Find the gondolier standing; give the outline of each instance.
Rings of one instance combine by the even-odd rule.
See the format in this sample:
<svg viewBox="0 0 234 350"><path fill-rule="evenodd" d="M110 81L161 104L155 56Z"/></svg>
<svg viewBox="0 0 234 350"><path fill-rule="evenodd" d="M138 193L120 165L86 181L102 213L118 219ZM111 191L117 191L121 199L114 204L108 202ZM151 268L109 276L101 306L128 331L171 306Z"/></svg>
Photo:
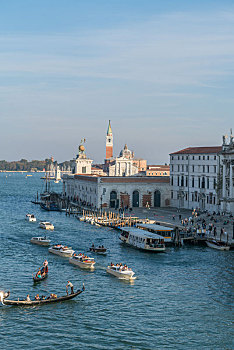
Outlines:
<svg viewBox="0 0 234 350"><path fill-rule="evenodd" d="M71 290L71 294L74 294L74 289L73 285L69 280L66 286L66 291L68 296L68 289L70 286Z"/></svg>

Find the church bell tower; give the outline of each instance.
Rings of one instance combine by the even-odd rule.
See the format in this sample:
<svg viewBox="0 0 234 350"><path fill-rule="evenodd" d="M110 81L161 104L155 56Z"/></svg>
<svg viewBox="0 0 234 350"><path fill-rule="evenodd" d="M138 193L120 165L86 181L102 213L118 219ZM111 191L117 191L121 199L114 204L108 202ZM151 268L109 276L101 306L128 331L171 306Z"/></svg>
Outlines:
<svg viewBox="0 0 234 350"><path fill-rule="evenodd" d="M106 142L106 159L111 159L113 156L113 137L110 121L109 119L109 123L107 131Z"/></svg>

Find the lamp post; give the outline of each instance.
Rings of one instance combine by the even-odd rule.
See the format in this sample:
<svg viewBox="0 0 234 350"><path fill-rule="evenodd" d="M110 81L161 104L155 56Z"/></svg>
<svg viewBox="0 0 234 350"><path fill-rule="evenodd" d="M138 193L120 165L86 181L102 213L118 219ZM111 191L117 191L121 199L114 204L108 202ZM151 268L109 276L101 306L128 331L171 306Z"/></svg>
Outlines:
<svg viewBox="0 0 234 350"><path fill-rule="evenodd" d="M101 202L101 217L102 215L102 203L103 197L102 194L100 198Z"/></svg>

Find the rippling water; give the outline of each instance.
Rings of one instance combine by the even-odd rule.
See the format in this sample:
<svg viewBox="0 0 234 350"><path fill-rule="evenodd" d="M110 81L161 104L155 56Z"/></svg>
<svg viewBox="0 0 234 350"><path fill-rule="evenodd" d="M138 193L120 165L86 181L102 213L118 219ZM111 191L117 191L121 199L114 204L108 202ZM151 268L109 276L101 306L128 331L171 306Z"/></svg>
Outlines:
<svg viewBox="0 0 234 350"><path fill-rule="evenodd" d="M41 182L39 173L27 178L22 174L0 174L0 289L11 290L11 298L23 298L29 293L32 298L36 293L49 295L50 293L65 294L65 285L69 278L78 289L84 281L86 288L85 292L73 300L62 303L45 305L38 307L22 307L0 306L0 349L82 349L86 347L90 349L227 349L233 349L232 334L232 304L233 300L232 269L233 253L216 251L208 248L195 248L169 249L163 254L150 254L122 246L118 238L118 231L96 227L80 222L73 217L66 217L64 213L42 211L39 207L31 204L30 200L35 197L36 191L41 191ZM25 216L28 212L36 214L37 220L48 220L54 224L55 230L49 234L52 241L71 245L76 251L87 252L92 243L101 244L109 248L108 256L96 256L95 272L87 272L69 264L67 260L57 256L49 254L47 248L29 244L31 236L45 234L38 227L38 223L25 222ZM126 263L135 271L137 278L132 285L107 274L105 268L110 261ZM32 274L45 259L49 260L49 278L35 286L32 282Z"/></svg>

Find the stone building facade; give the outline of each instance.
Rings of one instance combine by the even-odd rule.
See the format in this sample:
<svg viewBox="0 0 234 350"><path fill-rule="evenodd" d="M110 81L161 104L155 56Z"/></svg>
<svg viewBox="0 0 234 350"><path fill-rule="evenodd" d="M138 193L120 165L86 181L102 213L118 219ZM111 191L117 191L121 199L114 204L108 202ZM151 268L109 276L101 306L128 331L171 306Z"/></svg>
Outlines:
<svg viewBox="0 0 234 350"><path fill-rule="evenodd" d="M106 208L135 207L166 207L170 205L170 188L169 177L158 177L152 178L148 177L106 177L96 176L74 175L63 175L63 196L78 203L92 207L100 208L101 207Z"/></svg>
<svg viewBox="0 0 234 350"><path fill-rule="evenodd" d="M217 146L213 147L191 147L170 154L170 172L171 194L171 207L192 209L199 208L202 210L215 211L219 211L219 194L217 190L218 182L218 178L220 163L219 155L222 150L222 146Z"/></svg>

